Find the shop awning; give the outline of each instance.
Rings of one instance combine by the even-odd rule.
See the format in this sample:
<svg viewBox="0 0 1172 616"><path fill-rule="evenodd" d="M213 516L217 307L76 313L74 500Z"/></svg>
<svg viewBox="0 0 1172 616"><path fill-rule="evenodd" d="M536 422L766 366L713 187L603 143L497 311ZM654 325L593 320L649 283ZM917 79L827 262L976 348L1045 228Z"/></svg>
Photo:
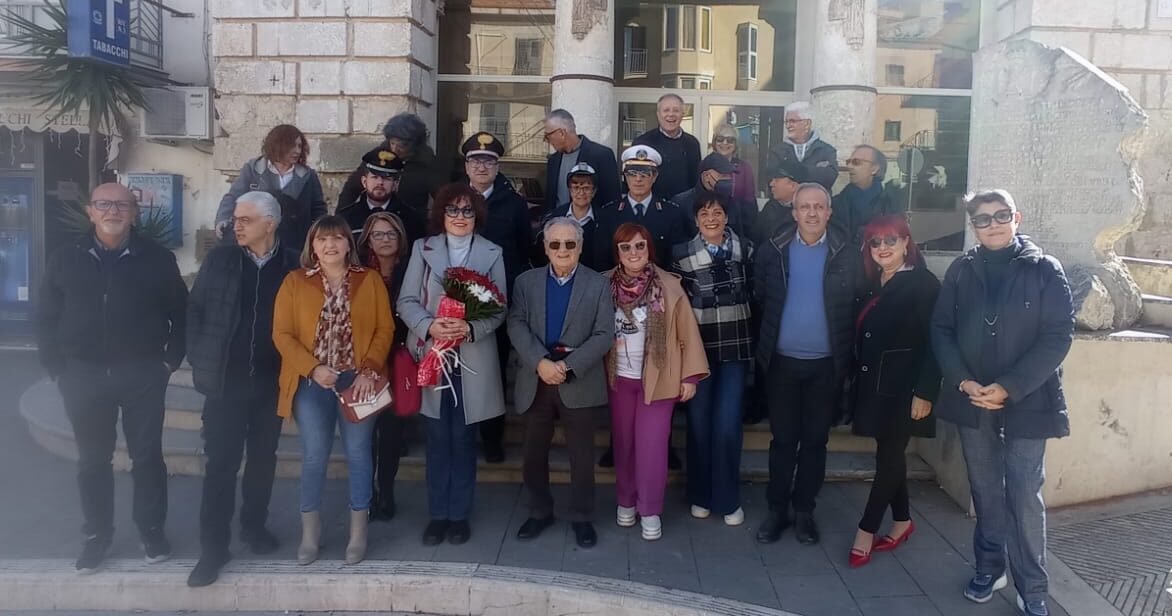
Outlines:
<svg viewBox="0 0 1172 616"><path fill-rule="evenodd" d="M63 115L50 122L50 118L55 114L33 105L27 104L23 105L11 103L7 101L0 101L0 125L16 131L26 128L36 132L50 131L63 133L75 130L83 134L88 133L88 129L86 117L79 113Z"/></svg>

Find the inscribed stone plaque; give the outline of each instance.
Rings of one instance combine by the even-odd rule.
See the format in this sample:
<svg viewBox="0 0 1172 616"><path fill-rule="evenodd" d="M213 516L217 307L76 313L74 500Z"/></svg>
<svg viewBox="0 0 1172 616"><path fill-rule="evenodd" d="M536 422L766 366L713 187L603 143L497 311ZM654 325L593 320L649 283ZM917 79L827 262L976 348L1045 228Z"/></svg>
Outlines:
<svg viewBox="0 0 1172 616"><path fill-rule="evenodd" d="M974 57L970 166L969 180L971 190L1002 188L1011 192L1024 216L1020 232L1030 236L1063 263L1071 282L1079 328L1106 329L1130 326L1138 319L1142 305L1140 292L1112 248L1117 240L1140 225L1144 210L1142 181L1136 170L1147 127L1147 116L1123 86L1069 49L1049 47L1029 40L1013 40L980 50Z"/></svg>

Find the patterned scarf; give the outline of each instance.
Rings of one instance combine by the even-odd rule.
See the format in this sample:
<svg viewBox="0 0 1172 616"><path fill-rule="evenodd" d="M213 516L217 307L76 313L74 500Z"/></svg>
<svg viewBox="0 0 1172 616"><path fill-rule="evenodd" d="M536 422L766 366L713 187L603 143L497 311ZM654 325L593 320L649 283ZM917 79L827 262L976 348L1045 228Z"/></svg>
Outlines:
<svg viewBox="0 0 1172 616"><path fill-rule="evenodd" d="M350 270L347 271L339 288L331 290L328 280L320 270L316 269L309 272L321 275L325 298L319 317L314 346L314 356L321 363L339 372L354 368L354 351L353 347L350 296Z"/></svg>
<svg viewBox="0 0 1172 616"><path fill-rule="evenodd" d="M661 282L654 266L650 263L637 276L629 277L621 266L616 269L612 279L612 293L616 307L621 310L628 321L636 322L633 312L638 307L649 308L645 327L647 344L653 363L658 367L666 366L666 337L665 304Z"/></svg>

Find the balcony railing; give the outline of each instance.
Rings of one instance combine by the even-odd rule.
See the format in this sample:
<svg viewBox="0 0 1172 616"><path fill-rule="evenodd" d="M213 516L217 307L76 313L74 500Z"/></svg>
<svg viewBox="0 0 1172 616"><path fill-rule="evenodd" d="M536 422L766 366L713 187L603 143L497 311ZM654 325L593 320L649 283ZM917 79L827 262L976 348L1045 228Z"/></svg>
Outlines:
<svg viewBox="0 0 1172 616"><path fill-rule="evenodd" d="M641 78L647 76L647 49L625 49L624 58L624 78Z"/></svg>
<svg viewBox="0 0 1172 616"><path fill-rule="evenodd" d="M634 118L630 119L623 119L621 123L621 138L623 147L627 147L633 144L634 140L640 135L646 131L646 121L641 118Z"/></svg>
<svg viewBox="0 0 1172 616"><path fill-rule="evenodd" d="M130 57L132 65L159 71L163 71L163 10L160 5L143 0L130 0L130 24L131 46ZM0 15L13 14L46 26L52 25L44 9L44 3L39 0L0 0ZM27 55L23 50L6 46L4 40L15 33L15 27L4 20L0 20L0 54L8 56L20 56Z"/></svg>

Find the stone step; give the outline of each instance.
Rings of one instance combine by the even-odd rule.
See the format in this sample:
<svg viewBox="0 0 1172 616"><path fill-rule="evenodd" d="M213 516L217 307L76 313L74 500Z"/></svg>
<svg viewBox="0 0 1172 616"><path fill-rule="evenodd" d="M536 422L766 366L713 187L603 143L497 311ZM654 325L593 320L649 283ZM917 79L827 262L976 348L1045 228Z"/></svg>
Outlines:
<svg viewBox="0 0 1172 616"><path fill-rule="evenodd" d="M76 447L71 426L60 402L51 403L56 387L47 381L42 381L26 392L21 398L21 411L29 425L30 432L37 442L54 454L76 460ZM202 475L204 463L202 438L197 430L165 428L163 434L164 453L170 474L189 475ZM874 469L873 455L868 453L836 451L828 455L827 478L831 480L865 480L873 477ZM498 464L479 463L478 481L518 483L522 481L521 454L519 445L511 444L507 446L506 462ZM295 435L282 435L278 447L277 475L281 477L299 477L301 444ZM764 481L768 479L768 451L754 450L743 453L741 479L748 481ZM401 461L399 478L406 480L423 480L425 476L424 448L416 443ZM564 448L554 448L551 453L551 480L558 483L569 483L568 455ZM918 455L908 454L908 475L910 479L933 479L934 473ZM345 464L340 441L336 441L330 460L328 475L332 477L345 477ZM119 434L113 465L119 470L129 470L130 464L123 439ZM596 480L600 483L614 483L613 469L596 468ZM670 472L669 481L682 481L685 475L681 472Z"/></svg>
<svg viewBox="0 0 1172 616"><path fill-rule="evenodd" d="M1140 320L1141 324L1151 327L1164 328L1172 328L1172 297L1168 296L1154 295L1145 293L1143 296L1143 313Z"/></svg>
<svg viewBox="0 0 1172 616"><path fill-rule="evenodd" d="M1131 257L1121 257L1142 293L1166 297L1172 297L1172 261Z"/></svg>

